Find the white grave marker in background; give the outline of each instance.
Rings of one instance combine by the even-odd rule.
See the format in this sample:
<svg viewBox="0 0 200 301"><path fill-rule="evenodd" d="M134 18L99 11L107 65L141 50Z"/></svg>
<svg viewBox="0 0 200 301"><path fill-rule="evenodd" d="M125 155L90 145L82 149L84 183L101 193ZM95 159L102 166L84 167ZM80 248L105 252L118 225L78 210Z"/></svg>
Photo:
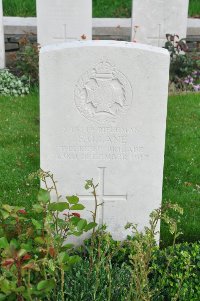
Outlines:
<svg viewBox="0 0 200 301"><path fill-rule="evenodd" d="M6 68L5 67L5 53L4 36L3 19L3 13L2 0L0 0L0 69Z"/></svg>
<svg viewBox="0 0 200 301"><path fill-rule="evenodd" d="M186 38L187 28L187 24L188 10L189 0L133 0L132 21L132 41L136 39L136 42L147 44L155 46L163 47L166 41L166 34L179 35L180 39L182 38ZM136 35L135 32L135 26L140 26L136 30Z"/></svg>
<svg viewBox="0 0 200 301"><path fill-rule="evenodd" d="M93 178L95 183L99 183L98 190L98 201L103 206L99 210L98 222L107 224L109 230L116 239L123 239L127 236L124 227L128 221L138 223L141 229L148 224L149 215L152 210L160 206L162 197L162 187L168 88L169 60L169 52L163 49L139 44L111 41L96 41L80 42L73 42L47 46L42 49L40 55L40 86L41 108L41 169L52 172L58 182L58 190L63 196L77 194L86 207L85 215L92 215L88 212L94 209L94 199L84 188L85 180Z"/></svg>
<svg viewBox="0 0 200 301"><path fill-rule="evenodd" d="M37 16L38 38L38 43L43 46L45 45L72 40L79 40L84 39L88 40L92 39L92 0L37 0Z"/></svg>

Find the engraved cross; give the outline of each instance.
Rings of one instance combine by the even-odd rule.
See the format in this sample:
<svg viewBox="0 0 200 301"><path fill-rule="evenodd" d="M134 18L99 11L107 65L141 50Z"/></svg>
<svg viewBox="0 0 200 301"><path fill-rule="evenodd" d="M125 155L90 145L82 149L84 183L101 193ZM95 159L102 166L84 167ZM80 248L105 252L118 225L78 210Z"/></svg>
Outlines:
<svg viewBox="0 0 200 301"><path fill-rule="evenodd" d="M161 24L158 24L158 37L149 37L147 38L157 40L157 44L158 42L157 46L160 47L161 46L160 43L162 38L161 29ZM164 40L164 37L163 38Z"/></svg>
<svg viewBox="0 0 200 301"><path fill-rule="evenodd" d="M123 202L127 201L127 194L123 195L113 195L105 194L105 171L106 167L98 167L99 171L99 182L98 191L99 191L97 195L98 201L98 208L97 213L98 211L98 217L99 223L101 226L104 222L104 215L105 209L104 204L107 203L111 203L118 202L122 201ZM81 201L93 201L94 203L94 196L88 195L78 195Z"/></svg>
<svg viewBox="0 0 200 301"><path fill-rule="evenodd" d="M73 40L77 40L77 38L73 37L68 37L67 34L67 25L65 24L63 24L64 28L64 36L62 37L54 37L55 40L62 40L60 41L64 40L62 41Z"/></svg>

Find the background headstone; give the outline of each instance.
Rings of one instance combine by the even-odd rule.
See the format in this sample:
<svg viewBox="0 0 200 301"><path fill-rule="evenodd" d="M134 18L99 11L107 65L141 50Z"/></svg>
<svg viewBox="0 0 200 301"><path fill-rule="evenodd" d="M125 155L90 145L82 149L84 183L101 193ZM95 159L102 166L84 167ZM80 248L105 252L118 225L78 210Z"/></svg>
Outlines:
<svg viewBox="0 0 200 301"><path fill-rule="evenodd" d="M37 15L38 37L38 43L42 45L42 46L54 43L63 42L69 40L78 40L85 39L89 40L92 39L92 0L37 0Z"/></svg>
<svg viewBox="0 0 200 301"><path fill-rule="evenodd" d="M166 41L166 34L179 35L180 39L182 38L186 38L187 28L187 22L188 12L189 0L133 0L132 21L132 41L136 39L136 42L162 47Z"/></svg>
<svg viewBox="0 0 200 301"><path fill-rule="evenodd" d="M150 212L161 205L165 138L168 88L169 60L169 52L163 49L144 45L125 42L107 41L90 41L82 42L63 43L44 47L40 54L40 86L41 108L41 169L52 172L58 182L58 190L63 195L78 194L87 209L85 214L91 216L89 211L94 209L94 199L84 188L85 180L93 178L95 183L99 183L98 192L99 203L103 203L102 209L99 207L98 223L107 223L109 229L116 239L123 239L127 235L124 226L128 221L138 223L141 229L148 224Z"/></svg>
<svg viewBox="0 0 200 301"><path fill-rule="evenodd" d="M0 69L6 68L5 67L5 53L4 36L3 19L3 13L2 0L0 0Z"/></svg>

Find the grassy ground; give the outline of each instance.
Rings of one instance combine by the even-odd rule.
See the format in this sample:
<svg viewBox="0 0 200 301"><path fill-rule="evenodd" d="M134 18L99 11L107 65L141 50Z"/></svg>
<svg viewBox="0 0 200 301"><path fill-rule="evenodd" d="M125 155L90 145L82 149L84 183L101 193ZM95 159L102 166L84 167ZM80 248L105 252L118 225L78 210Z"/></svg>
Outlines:
<svg viewBox="0 0 200 301"><path fill-rule="evenodd" d="M200 150L200 137L199 133L200 125L200 94L190 94L188 95L176 96L170 97L168 109L167 132L164 177L163 200L165 202L169 201L177 203L184 209L184 214L181 220L181 229L183 233L181 240L187 239L187 241L192 241L200 239ZM162 237L166 237L166 231L164 227L162 229Z"/></svg>
<svg viewBox="0 0 200 301"><path fill-rule="evenodd" d="M131 15L131 6L132 0L93 0L93 16L96 17L130 17ZM35 6L35 0L3 0L4 9L4 13L5 15L20 16L35 16L36 12ZM200 15L200 1L198 0L190 0L190 4L189 13L190 16Z"/></svg>
<svg viewBox="0 0 200 301"><path fill-rule="evenodd" d="M200 189L200 155L199 157L200 143L199 129L200 123L200 94L188 94L190 95L173 96L169 98L165 163L164 177L163 202L169 201L178 203L184 210L184 214L181 221L181 226L183 233L182 240L193 241L200 239ZM38 101L38 95L36 93L26 97L13 99L13 98L0 97L0 168L0 199L4 202L26 205L30 204L34 201L38 187L38 183L30 183L27 179L29 174L39 168L39 125L38 118L39 114ZM167 244L170 243L170 236L166 233L166 229L162 226L162 236Z"/></svg>
<svg viewBox="0 0 200 301"><path fill-rule="evenodd" d="M39 167L39 122L38 95L34 94L24 98L0 97L0 159L0 200L6 203L18 204L27 206L29 203L33 202L38 188L37 183L30 183L27 180L29 173L36 171Z"/></svg>
<svg viewBox="0 0 200 301"><path fill-rule="evenodd" d="M200 1L198 0L190 0L189 15L192 16L196 16L200 17Z"/></svg>

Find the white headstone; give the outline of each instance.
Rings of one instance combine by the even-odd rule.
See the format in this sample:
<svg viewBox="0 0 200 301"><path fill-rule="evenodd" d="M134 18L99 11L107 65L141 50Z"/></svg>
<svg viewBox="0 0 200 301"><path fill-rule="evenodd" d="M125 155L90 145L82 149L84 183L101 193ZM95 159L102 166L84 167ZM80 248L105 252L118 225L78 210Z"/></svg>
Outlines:
<svg viewBox="0 0 200 301"><path fill-rule="evenodd" d="M134 40L137 42L151 45L156 46L163 47L166 41L166 34L179 35L180 39L186 38L187 30L187 24L188 10L189 0L133 0L132 23L132 41Z"/></svg>
<svg viewBox="0 0 200 301"><path fill-rule="evenodd" d="M61 42L72 40L83 40L81 39L92 40L92 0L37 0L37 16L38 38L38 43L43 46L46 45Z"/></svg>
<svg viewBox="0 0 200 301"><path fill-rule="evenodd" d="M98 192L99 204L103 203L102 208L99 207L98 223L107 223L109 231L118 239L123 239L127 235L124 226L128 221L138 223L141 229L148 224L149 215L152 210L160 206L162 197L162 186L168 89L169 59L168 51L160 48L126 42L106 41L90 41L66 43L46 46L41 50L40 59L41 132L41 169L52 172L58 182L58 189L62 195L78 194L88 210L94 210L94 199L84 188L85 180L93 178L95 183L99 183Z"/></svg>
<svg viewBox="0 0 200 301"><path fill-rule="evenodd" d="M0 69L6 68L5 67L5 53L4 36L3 19L3 13L2 0L0 0Z"/></svg>

